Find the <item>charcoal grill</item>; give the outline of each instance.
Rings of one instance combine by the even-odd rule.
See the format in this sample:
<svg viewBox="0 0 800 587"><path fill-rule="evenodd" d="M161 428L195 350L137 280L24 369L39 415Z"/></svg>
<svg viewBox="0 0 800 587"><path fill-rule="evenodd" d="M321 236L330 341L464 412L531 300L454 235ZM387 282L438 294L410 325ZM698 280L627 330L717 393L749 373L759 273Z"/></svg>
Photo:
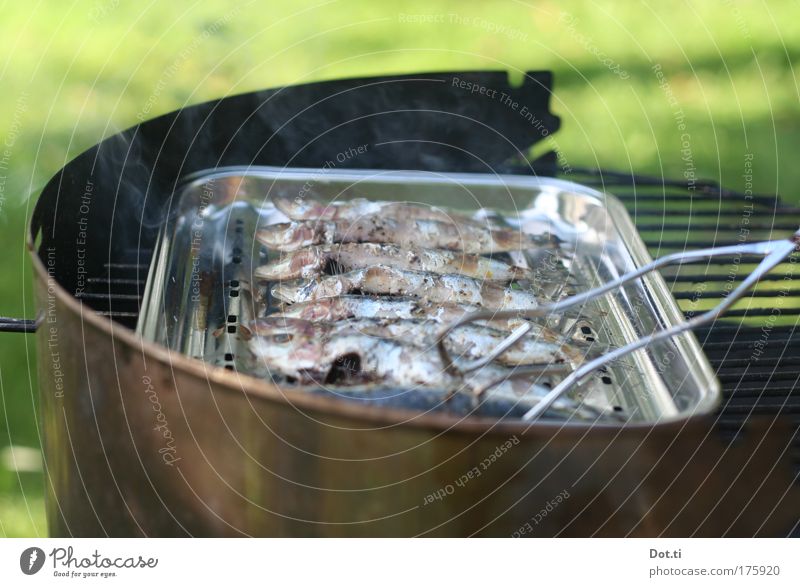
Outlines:
<svg viewBox="0 0 800 587"><path fill-rule="evenodd" d="M553 152L528 162L529 146L558 129L559 121L548 109L551 75L531 72L520 87L510 87L504 73L474 72L341 80L246 94L187 108L144 123L98 144L65 167L45 187L30 222L39 316L36 321L5 320L5 330L31 331L39 324L39 369L49 528L52 535L513 535L551 498L566 489L572 497L536 527L536 535L785 535L798 531L797 467L800 455L796 360L800 347L794 324L800 308L788 303L798 292L791 273L796 255L723 319L697 334L723 385L724 401L717 415L655 425L573 428L544 423L524 428L474 419L455 421L436 415L408 419L402 426L381 413L318 398L287 400L268 386L244 385L233 372L213 368L142 340L133 333L165 205L185 177L202 169L234 165L363 168L557 175L614 193L624 201L653 254L788 236L800 225L800 211L774 197L730 192L711 182L685 182L575 167L562 174ZM726 295L756 261L744 258L663 271L687 316ZM537 126L521 125L516 111L458 88L462 79L507 94L533 114ZM514 444L514 457L496 459L480 478L455 488L456 481L507 442ZM692 204L685 222L670 221L669 206ZM336 160L353 146L369 145L359 158Z"/></svg>

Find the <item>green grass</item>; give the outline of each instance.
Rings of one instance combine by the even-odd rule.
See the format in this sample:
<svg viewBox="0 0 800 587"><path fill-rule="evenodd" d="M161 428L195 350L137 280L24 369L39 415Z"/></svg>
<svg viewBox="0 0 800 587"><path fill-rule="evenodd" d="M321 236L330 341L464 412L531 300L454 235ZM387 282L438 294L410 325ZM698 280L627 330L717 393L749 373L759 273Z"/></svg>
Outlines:
<svg viewBox="0 0 800 587"><path fill-rule="evenodd" d="M116 1L24 3L5 1L0 10L0 159L0 248L0 312L9 316L33 315L28 266L23 247L26 216L39 189L65 162L104 137L135 123L137 114L147 108L149 117L210 98L278 85L347 76L453 69L505 69L518 78L527 69L553 69L556 73L554 108L563 118L563 127L554 139L572 165L600 165L675 176L682 174L681 133L674 120L674 110L652 69L658 62L684 116L697 175L717 179L733 188L741 187L745 153L753 153L753 187L764 192L781 191L787 199L799 200L800 168L793 160L800 149L797 76L800 51L800 22L795 1L749 2L660 3L654 9L637 3L599 3L419 1L381 3L364 0L335 2L269 2L125 3ZM27 336L0 334L0 445L38 446L33 343ZM0 466L0 535L25 536L43 533L41 475L26 473L24 478ZM600 53L630 75L623 81L597 58ZM411 23L408 15L436 15L440 23Z"/></svg>

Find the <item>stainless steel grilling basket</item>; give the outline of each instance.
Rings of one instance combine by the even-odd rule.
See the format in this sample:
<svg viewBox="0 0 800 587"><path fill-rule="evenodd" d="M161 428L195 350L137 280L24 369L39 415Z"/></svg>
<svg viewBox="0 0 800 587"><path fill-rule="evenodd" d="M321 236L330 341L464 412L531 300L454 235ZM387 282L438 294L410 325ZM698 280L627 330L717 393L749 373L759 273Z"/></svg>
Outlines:
<svg viewBox="0 0 800 587"><path fill-rule="evenodd" d="M614 197L570 182L547 178L414 172L250 168L219 169L192 176L174 200L156 249L138 329L145 338L217 367L247 375L253 368L244 351L240 326L269 313L274 305L267 287L252 277L254 269L271 254L253 239L257 228L287 220L271 203L270 194L309 194L326 201L363 197L375 200L409 201L491 215L524 232L551 232L559 242L557 253L570 271L571 296L543 308L552 323L561 329L579 329L580 336L612 350L557 384L549 396L533 410L487 402L476 408L466 401L445 402L387 390L387 394L350 394L347 399L381 406L449 410L464 414L529 419L542 415L557 397L566 393L600 408L613 421L654 422L679 419L713 410L719 401L719 385L660 275L648 271L654 266L625 209ZM579 308L579 316L595 316L595 320L563 319L559 313L566 305ZM523 261L532 268L544 262L541 251L525 251ZM706 256L706 251L669 259L674 262ZM325 390L298 390L321 394ZM289 385L287 398L296 391Z"/></svg>

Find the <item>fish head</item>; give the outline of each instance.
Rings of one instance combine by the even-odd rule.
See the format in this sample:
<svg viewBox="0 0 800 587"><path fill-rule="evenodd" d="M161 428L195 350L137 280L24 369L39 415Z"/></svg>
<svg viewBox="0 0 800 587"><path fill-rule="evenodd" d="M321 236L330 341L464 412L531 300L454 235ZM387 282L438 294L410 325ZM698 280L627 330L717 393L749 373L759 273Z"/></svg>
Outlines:
<svg viewBox="0 0 800 587"><path fill-rule="evenodd" d="M257 239L267 247L285 251L293 251L306 246L317 244L319 234L324 233L324 223L300 222L291 222L287 223L279 223L267 226L257 232Z"/></svg>
<svg viewBox="0 0 800 587"><path fill-rule="evenodd" d="M282 313L282 315L293 318L297 318L314 322L325 321L334 321L352 317L342 312L340 308L340 300L336 298L323 298L313 302L299 303L288 306Z"/></svg>
<svg viewBox="0 0 800 587"><path fill-rule="evenodd" d="M307 282L303 281L285 281L276 282L270 289L271 295L276 299L291 304L305 302L309 301L314 290L317 284L316 280L312 280Z"/></svg>
<svg viewBox="0 0 800 587"><path fill-rule="evenodd" d="M252 334L249 344L254 354L269 366L290 366L297 371L312 369L319 364L322 356L326 327L306 320L281 316L260 318L250 323L248 327Z"/></svg>
<svg viewBox="0 0 800 587"><path fill-rule="evenodd" d="M325 263L325 256L318 247L313 246L283 255L279 258L255 269L254 274L257 279L266 281L289 280L314 276L323 270Z"/></svg>
<svg viewBox="0 0 800 587"><path fill-rule="evenodd" d="M277 208L288 217L292 219L298 220L321 217L325 211L326 207L322 202L303 194L292 195L282 194L277 195L272 195L271 198Z"/></svg>

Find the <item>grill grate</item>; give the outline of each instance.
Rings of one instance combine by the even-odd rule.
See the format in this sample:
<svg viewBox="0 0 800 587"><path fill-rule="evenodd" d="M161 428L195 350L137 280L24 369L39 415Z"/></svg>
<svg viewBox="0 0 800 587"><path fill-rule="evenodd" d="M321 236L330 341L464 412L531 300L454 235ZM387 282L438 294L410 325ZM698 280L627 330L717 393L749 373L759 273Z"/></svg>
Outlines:
<svg viewBox="0 0 800 587"><path fill-rule="evenodd" d="M141 307L147 276L153 251L144 249L138 250L126 250L116 261L103 263L104 274L87 277L83 291L75 292L75 297L84 302L100 314L109 317L131 329L135 328Z"/></svg>
<svg viewBox="0 0 800 587"><path fill-rule="evenodd" d="M718 427L724 438L735 439L751 416L784 416L794 428L791 457L800 475L800 338L797 323L800 312L800 273L793 267L798 258L795 254L789 262L780 266L720 320L708 327L697 330L696 335L722 383L723 400L717 416ZM566 178L609 191L619 197L628 209L653 257L665 255L675 249L712 247L788 237L800 226L800 209L784 204L779 197L739 193L721 189L713 183L692 186L678 182L662 182L600 171L580 170L579 177ZM752 259L743 257L738 259L714 259L705 266L688 266L667 269L662 273L687 318L700 310L713 307L750 273Z"/></svg>

